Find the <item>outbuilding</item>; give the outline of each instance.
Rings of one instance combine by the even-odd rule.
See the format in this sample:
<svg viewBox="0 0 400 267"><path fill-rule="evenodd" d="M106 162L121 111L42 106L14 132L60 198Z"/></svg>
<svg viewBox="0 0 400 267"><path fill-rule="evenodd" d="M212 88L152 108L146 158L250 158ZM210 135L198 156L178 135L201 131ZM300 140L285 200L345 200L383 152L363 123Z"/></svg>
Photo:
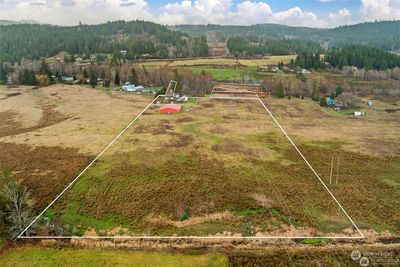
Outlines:
<svg viewBox="0 0 400 267"><path fill-rule="evenodd" d="M163 105L159 108L159 112L162 113L179 113L181 109L181 105L175 104L165 104L167 105Z"/></svg>

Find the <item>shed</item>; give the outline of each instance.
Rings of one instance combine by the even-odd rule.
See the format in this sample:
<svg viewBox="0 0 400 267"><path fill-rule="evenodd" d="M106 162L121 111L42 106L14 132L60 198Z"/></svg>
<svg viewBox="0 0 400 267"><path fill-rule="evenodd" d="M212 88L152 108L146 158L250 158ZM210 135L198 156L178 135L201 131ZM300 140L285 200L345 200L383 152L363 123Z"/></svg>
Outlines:
<svg viewBox="0 0 400 267"><path fill-rule="evenodd" d="M334 99L330 97L326 97L326 101L329 106L334 106L336 104L335 99Z"/></svg>
<svg viewBox="0 0 400 267"><path fill-rule="evenodd" d="M181 105L175 104L165 104L167 105L163 105L159 108L159 112L162 113L176 113L180 112L181 108Z"/></svg>

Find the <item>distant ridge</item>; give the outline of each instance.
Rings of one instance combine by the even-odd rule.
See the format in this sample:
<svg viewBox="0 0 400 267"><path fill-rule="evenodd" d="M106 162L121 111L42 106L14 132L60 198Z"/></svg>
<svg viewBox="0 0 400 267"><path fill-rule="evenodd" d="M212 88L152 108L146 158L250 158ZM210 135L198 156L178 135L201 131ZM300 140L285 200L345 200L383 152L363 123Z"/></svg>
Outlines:
<svg viewBox="0 0 400 267"><path fill-rule="evenodd" d="M193 36L198 36L205 35L212 31L218 42L224 42L229 38L235 36L267 36L273 38L288 38L307 39L317 41L322 43L326 42L332 45L359 44L372 46L389 51L400 51L400 20L395 21L386 21L368 22L351 25L341 26L333 29L323 28L315 28L288 26L276 24L259 24L247 26L213 25L214 24L202 25L184 25L170 26L175 30L180 31Z"/></svg>
<svg viewBox="0 0 400 267"><path fill-rule="evenodd" d="M41 24L37 21L33 20L21 20L17 21L9 20L0 20L0 25L6 25L23 24Z"/></svg>

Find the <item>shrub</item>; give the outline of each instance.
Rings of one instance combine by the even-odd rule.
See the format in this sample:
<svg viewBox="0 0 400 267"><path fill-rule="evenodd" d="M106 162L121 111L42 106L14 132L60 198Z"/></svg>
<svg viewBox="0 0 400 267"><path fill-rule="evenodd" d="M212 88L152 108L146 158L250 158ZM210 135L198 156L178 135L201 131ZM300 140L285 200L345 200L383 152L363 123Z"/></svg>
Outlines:
<svg viewBox="0 0 400 267"><path fill-rule="evenodd" d="M361 101L359 97L355 95L348 93L344 93L337 97L336 102L337 105L343 108L357 108L361 106Z"/></svg>

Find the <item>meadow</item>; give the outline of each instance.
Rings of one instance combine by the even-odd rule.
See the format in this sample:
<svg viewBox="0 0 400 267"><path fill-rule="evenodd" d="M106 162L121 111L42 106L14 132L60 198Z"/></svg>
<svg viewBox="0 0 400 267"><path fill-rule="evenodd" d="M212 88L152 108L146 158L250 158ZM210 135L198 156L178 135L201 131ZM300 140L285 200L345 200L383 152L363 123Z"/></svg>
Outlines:
<svg viewBox="0 0 400 267"><path fill-rule="evenodd" d="M258 101L224 100L200 98L198 103L185 104L183 113L172 115L159 114L157 109L149 109L139 119L78 181L51 209L45 216L45 222L51 221L66 230L59 235L80 235L181 236L291 236L356 235L350 223L302 159L266 113Z"/></svg>

